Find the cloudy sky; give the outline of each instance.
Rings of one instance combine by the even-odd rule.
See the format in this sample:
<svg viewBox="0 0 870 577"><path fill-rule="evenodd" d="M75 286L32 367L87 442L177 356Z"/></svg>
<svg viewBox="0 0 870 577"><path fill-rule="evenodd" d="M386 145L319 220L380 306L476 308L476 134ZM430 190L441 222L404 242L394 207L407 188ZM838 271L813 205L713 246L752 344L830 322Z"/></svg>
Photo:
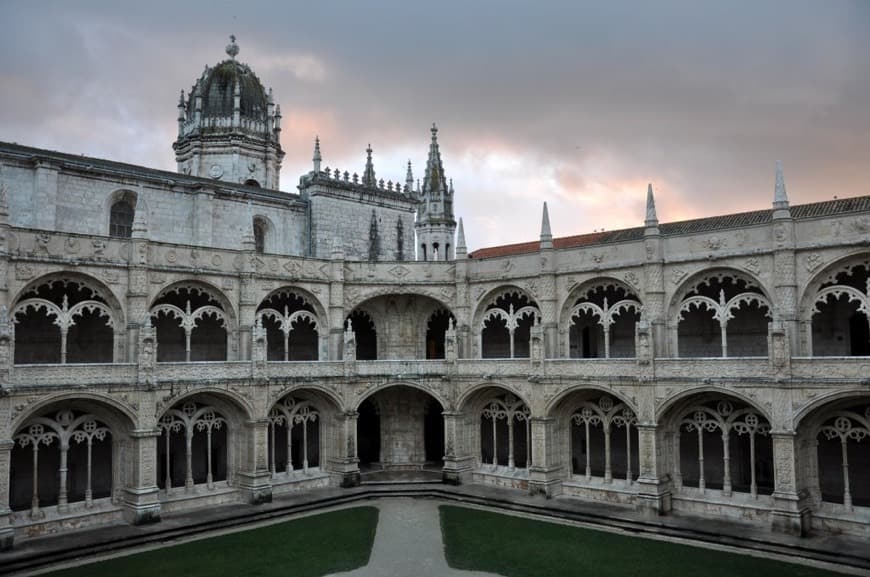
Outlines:
<svg viewBox="0 0 870 577"><path fill-rule="evenodd" d="M294 192L299 173L309 171L313 136L320 134L325 165L362 173L367 143L372 143L378 177L402 181L408 158L422 178L431 122L437 122L446 172L455 182L457 216L463 216L470 249L538 238L541 204L547 200L555 236L641 225L647 181L655 186L660 221L667 221L769 207L773 195L774 161L781 158L792 204L870 193L870 0L689 0L561 2L493 0L385 1L150 1L145 2L1 0L0 5L0 140L173 170L178 90L188 89L204 67L222 60L230 32L238 36L240 55L273 90L284 115L282 189Z"/></svg>

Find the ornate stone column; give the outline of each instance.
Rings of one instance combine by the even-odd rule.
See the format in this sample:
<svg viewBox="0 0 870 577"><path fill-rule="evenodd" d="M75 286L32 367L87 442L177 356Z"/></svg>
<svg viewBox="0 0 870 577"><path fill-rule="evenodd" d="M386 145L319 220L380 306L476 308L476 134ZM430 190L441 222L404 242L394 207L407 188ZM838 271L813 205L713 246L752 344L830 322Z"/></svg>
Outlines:
<svg viewBox="0 0 870 577"><path fill-rule="evenodd" d="M678 353L669 341L664 284L663 280L664 268L664 245L658 224L652 187L651 183L648 188L644 236L645 257L643 302L644 310L643 319L652 327L652 341L651 352L658 355L676 357Z"/></svg>
<svg viewBox="0 0 870 577"><path fill-rule="evenodd" d="M123 494L124 518L132 524L140 524L160 521L161 515L161 506L156 476L157 452L157 445L161 432L157 429L142 429L131 431L128 448L128 453L130 477Z"/></svg>
<svg viewBox="0 0 870 577"><path fill-rule="evenodd" d="M11 511L9 505L9 497L11 466L11 452L15 442L8 440L0 440L0 551L11 549L13 545L14 537L13 529L11 523Z"/></svg>
<svg viewBox="0 0 870 577"><path fill-rule="evenodd" d="M638 424L638 443L639 465L637 509L651 516L663 515L669 512L671 508L671 495L666 468L666 462L664 458L657 427L650 424Z"/></svg>
<svg viewBox="0 0 870 577"><path fill-rule="evenodd" d="M803 536L809 533L811 520L810 497L808 491L798 492L798 487L796 469L796 435L792 432L771 432L773 451L775 486L773 494L774 504L771 514L772 523L772 530L789 534Z"/></svg>
<svg viewBox="0 0 870 577"><path fill-rule="evenodd" d="M268 437L269 423L267 418L245 421L243 430L244 436L240 441L243 449L239 463L239 485L245 494L249 503L256 504L271 502L272 498L271 472L268 465Z"/></svg>
<svg viewBox="0 0 870 577"><path fill-rule="evenodd" d="M331 469L339 478L341 487L351 487L359 485L360 479L359 460L357 454L357 423L359 414L354 410L337 414L337 452L336 457L331 462Z"/></svg>
<svg viewBox="0 0 870 577"><path fill-rule="evenodd" d="M343 355L344 327L345 312L344 307L344 253L340 241L336 240L333 246L332 255L332 262L329 286L329 322L328 329L329 333L328 360L341 360Z"/></svg>
<svg viewBox="0 0 870 577"><path fill-rule="evenodd" d="M532 465L529 469L529 493L535 495L543 495L549 498L558 495L562 492L561 466L556 439L555 420L551 417L534 417L530 418L531 430Z"/></svg>
<svg viewBox="0 0 870 577"><path fill-rule="evenodd" d="M444 420L445 449L444 464L442 470L442 477L444 484L459 485L470 481L473 467L474 456L468 454L465 440L465 414L453 411L444 411L442 415Z"/></svg>
<svg viewBox="0 0 870 577"><path fill-rule="evenodd" d="M773 281L775 294L771 295L774 301L772 314L774 322L781 321L790 343L789 350L792 356L798 354L799 332L798 317L794 222L790 210L781 165L778 161L776 167L776 177L772 219L772 231L774 264Z"/></svg>

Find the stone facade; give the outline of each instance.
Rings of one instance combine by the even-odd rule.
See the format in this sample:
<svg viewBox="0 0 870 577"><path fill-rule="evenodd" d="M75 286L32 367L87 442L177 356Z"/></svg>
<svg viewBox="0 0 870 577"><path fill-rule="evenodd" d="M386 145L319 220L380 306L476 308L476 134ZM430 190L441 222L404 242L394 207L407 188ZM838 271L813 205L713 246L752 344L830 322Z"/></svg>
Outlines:
<svg viewBox="0 0 870 577"><path fill-rule="evenodd" d="M454 246L436 261L413 252L422 242L411 233L431 234L436 222L423 215L412 175L402 185L375 180L370 154L363 177L322 169L318 142L312 171L301 177L299 194L0 143L0 542L124 519L134 523L156 521L166 512L239 501L262 502L278 494L329 485L351 485L378 469L438 467L448 483L491 483L537 494L607 501L662 515L672 512L738 520L793 533L837 531L870 536L870 466L862 439L870 433L870 248L870 196L789 207L779 170L772 209L659 225L651 188L644 227L553 239L545 211L540 241L467 252L461 221ZM444 184L439 153L439 226L452 227L452 187Z"/></svg>

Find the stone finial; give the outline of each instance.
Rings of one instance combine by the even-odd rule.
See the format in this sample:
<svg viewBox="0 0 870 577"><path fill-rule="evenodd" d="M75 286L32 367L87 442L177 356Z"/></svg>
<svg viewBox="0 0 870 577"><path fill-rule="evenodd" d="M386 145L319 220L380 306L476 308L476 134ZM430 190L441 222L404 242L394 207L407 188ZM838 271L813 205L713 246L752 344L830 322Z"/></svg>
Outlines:
<svg viewBox="0 0 870 577"><path fill-rule="evenodd" d="M658 222L652 185L650 182L648 186L646 204L646 208L645 227L658 227Z"/></svg>
<svg viewBox="0 0 870 577"><path fill-rule="evenodd" d="M540 249L553 249L553 240L549 218L547 203L544 201L543 207L540 240Z"/></svg>
<svg viewBox="0 0 870 577"><path fill-rule="evenodd" d="M237 43L236 44L236 39L235 35L230 35L230 44L227 45L225 49L226 53L231 57L234 61L239 52L239 47Z"/></svg>
<svg viewBox="0 0 870 577"><path fill-rule="evenodd" d="M412 169L412 164L410 158L407 164L406 179L405 183L406 191L409 194L413 192L414 183L414 179Z"/></svg>
<svg viewBox="0 0 870 577"><path fill-rule="evenodd" d="M372 159L372 149L370 144L366 148L367 158L364 173L362 177L362 184L366 186L375 187L377 186L377 182Z"/></svg>
<svg viewBox="0 0 870 577"><path fill-rule="evenodd" d="M316 174L320 172L322 158L321 155L319 136L316 136L313 157L313 169Z"/></svg>
<svg viewBox="0 0 870 577"><path fill-rule="evenodd" d="M775 192L773 205L774 209L787 209L789 205L784 179L782 165L781 161L777 160L776 163Z"/></svg>
<svg viewBox="0 0 870 577"><path fill-rule="evenodd" d="M464 230L463 221L461 217L458 224L457 239L456 245L455 252L457 258L465 258L467 255L467 248Z"/></svg>
<svg viewBox="0 0 870 577"><path fill-rule="evenodd" d="M146 238L148 229L147 222L147 210L141 195L137 195L131 234L132 238Z"/></svg>

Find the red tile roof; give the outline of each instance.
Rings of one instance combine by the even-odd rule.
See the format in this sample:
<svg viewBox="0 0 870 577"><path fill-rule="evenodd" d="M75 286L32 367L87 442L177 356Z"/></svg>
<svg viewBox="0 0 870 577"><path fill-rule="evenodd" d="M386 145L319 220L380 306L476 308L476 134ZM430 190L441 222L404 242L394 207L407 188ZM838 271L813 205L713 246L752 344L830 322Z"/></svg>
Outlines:
<svg viewBox="0 0 870 577"><path fill-rule="evenodd" d="M772 209L761 210L660 224L659 228L662 236L669 236L700 233L739 227L763 224L770 222L772 217ZM870 212L870 195L791 206L792 217L797 220L855 212ZM633 228L591 233L553 239L554 248L560 249L599 245L617 242L634 241L643 239L644 227ZM536 241L482 248L472 252L467 256L476 259L519 255L538 252L540 243Z"/></svg>

